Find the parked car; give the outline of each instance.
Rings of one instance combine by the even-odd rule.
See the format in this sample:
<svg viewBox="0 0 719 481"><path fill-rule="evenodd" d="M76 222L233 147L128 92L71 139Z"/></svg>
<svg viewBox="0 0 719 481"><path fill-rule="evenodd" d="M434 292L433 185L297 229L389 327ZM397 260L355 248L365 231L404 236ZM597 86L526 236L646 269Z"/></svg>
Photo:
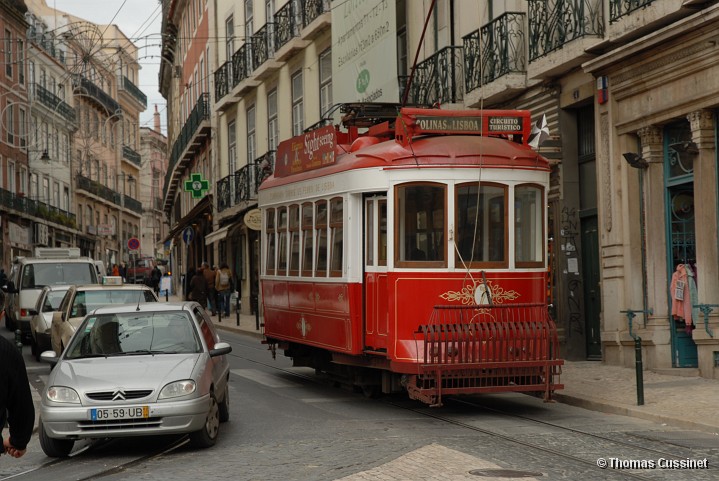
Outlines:
<svg viewBox="0 0 719 481"><path fill-rule="evenodd" d="M125 275L127 283L139 283L147 285L151 285L151 273L155 264L155 259L152 257L145 257L133 260L127 269L126 276Z"/></svg>
<svg viewBox="0 0 719 481"><path fill-rule="evenodd" d="M51 349L51 330L53 313L58 310L64 297L71 286L69 285L55 285L53 286L45 286L41 291L36 305L34 309L30 310L31 319L30 323L31 331L31 352L39 361L41 352Z"/></svg>
<svg viewBox="0 0 719 481"><path fill-rule="evenodd" d="M152 289L145 285L123 284L120 277L105 277L104 282L112 281L115 283L100 285L84 285L70 286L58 310L53 313L51 327L51 348L59 355L68 343L76 328L87 314L98 308L114 304L139 304L149 302L157 302L158 299Z"/></svg>
<svg viewBox="0 0 719 481"><path fill-rule="evenodd" d="M35 308L38 297L43 287L49 285L86 284L97 283L99 279L94 262L91 258L80 256L80 248L35 248L35 257L16 257L13 262L8 281L4 290L7 298L5 302L5 323L8 330L21 329L24 339L31 339L30 324L31 319L30 310Z"/></svg>
<svg viewBox="0 0 719 481"><path fill-rule="evenodd" d="M180 302L114 306L98 309L86 317L60 358L51 350L40 355L44 361L54 364L42 395L38 429L41 447L47 456L64 457L69 455L76 440L86 438L108 438L189 433L192 446L202 448L214 445L218 436L220 423L229 420L229 364L225 354L231 353L231 346L221 341L207 312L197 302Z"/></svg>

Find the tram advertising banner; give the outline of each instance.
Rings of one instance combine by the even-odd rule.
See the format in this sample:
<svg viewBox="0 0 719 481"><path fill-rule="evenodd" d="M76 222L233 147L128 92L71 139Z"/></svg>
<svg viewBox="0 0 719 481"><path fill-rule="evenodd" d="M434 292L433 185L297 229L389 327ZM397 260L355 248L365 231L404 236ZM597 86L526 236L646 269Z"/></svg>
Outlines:
<svg viewBox="0 0 719 481"><path fill-rule="evenodd" d="M336 132L334 126L326 126L292 138L278 144L274 174L277 177L283 177L320 168L335 163Z"/></svg>

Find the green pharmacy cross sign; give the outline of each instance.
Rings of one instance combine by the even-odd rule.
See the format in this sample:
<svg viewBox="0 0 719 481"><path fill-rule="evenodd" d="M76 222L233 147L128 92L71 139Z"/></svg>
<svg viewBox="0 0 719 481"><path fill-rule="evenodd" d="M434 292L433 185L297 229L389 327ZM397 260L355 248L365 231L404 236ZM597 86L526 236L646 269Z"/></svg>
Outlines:
<svg viewBox="0 0 719 481"><path fill-rule="evenodd" d="M197 199L203 197L205 191L209 190L209 181L203 179L201 173L192 173L189 180L184 181L184 191L192 193L192 198Z"/></svg>

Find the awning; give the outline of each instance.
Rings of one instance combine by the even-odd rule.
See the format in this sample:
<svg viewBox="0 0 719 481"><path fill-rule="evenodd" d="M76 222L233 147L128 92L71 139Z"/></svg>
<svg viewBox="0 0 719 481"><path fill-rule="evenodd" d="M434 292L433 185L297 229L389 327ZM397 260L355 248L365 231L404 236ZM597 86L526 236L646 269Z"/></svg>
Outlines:
<svg viewBox="0 0 719 481"><path fill-rule="evenodd" d="M226 238L231 225L226 226L221 228L205 236L205 244L211 244L217 241L222 240Z"/></svg>
<svg viewBox="0 0 719 481"><path fill-rule="evenodd" d="M209 193L181 219L173 226L171 228L169 233L162 241L163 243L181 234L182 230L193 222L198 216L204 212L211 212L212 206L212 197Z"/></svg>

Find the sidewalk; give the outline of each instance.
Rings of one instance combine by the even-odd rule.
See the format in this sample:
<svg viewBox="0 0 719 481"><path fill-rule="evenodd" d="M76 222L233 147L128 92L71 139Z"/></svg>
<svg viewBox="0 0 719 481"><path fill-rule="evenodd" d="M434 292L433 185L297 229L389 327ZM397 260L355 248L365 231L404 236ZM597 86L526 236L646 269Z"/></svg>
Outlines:
<svg viewBox="0 0 719 481"><path fill-rule="evenodd" d="M561 381L566 387L553 395L556 401L596 411L640 418L685 429L699 430L719 434L719 381L694 376L684 377L681 369L673 370L677 375L643 371L644 406L637 405L637 392L636 373L634 368L607 365L598 361L565 361L562 372ZM259 318L260 330L256 329L255 315L241 315L238 327L236 313L232 311L229 319L223 317L218 323L218 316L212 316L216 326L220 329L253 334L261 338L263 318ZM177 301L180 297L170 296L169 301Z"/></svg>

